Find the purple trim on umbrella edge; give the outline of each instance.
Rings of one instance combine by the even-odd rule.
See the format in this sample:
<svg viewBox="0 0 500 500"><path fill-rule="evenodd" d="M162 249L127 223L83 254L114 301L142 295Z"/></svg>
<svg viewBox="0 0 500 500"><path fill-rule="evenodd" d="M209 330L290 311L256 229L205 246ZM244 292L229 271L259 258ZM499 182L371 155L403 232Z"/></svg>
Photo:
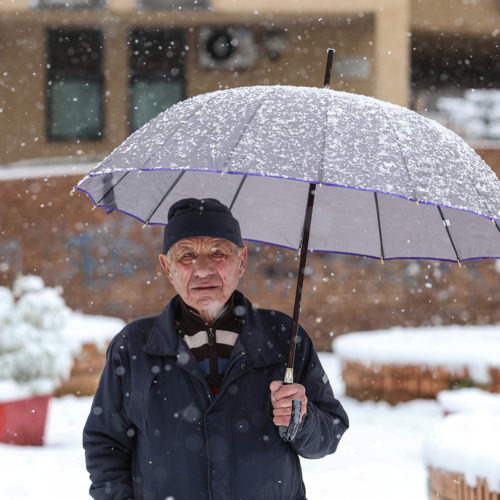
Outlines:
<svg viewBox="0 0 500 500"><path fill-rule="evenodd" d="M130 217L144 224L145 224L145 221L134 215L122 210L102 205L97 205L90 193L81 188L75 187L75 189L85 194L89 197L96 207L111 211L106 213L106 216L113 212L121 213ZM381 257L365 254L360 254L352 252L346 252L312 249L308 249L308 253L323 253L343 255L348 255L357 257L368 258L381 261ZM444 262L457 263L457 260L440 258L424 257L391 257L387 258L384 258L383 261L401 260L427 260ZM242 238L246 241L256 243L269 245L293 251L298 251L297 248L281 245L260 240ZM479 260L500 259L500 255L497 257L477 257L460 260L460 262L465 262ZM167 224L159 223L148 223L147 226L164 226Z"/></svg>
<svg viewBox="0 0 500 500"><path fill-rule="evenodd" d="M219 170L196 169L190 168L189 169L179 168L172 169L166 168L159 168L155 169L152 168L148 169L118 169L111 172L105 172L94 174L87 174L88 177L93 177L127 171L131 172L148 171L189 171L213 173L232 175L241 175L261 177L267 177L293 181L304 182L312 184L349 189L382 194L399 198L416 203L433 206L438 206L449 209L462 211L483 217L491 221L495 221L500 222L500 218L495 218L470 210L433 202L417 200L413 198L409 198L403 195L373 189L344 185L333 183L328 183L289 177L283 177L276 175L266 175L254 173L242 172L227 172ZM96 205L89 193L77 185L73 188L80 191L88 195ZM138 218L128 213L126 214L137 219ZM115 209L113 210L120 211Z"/></svg>

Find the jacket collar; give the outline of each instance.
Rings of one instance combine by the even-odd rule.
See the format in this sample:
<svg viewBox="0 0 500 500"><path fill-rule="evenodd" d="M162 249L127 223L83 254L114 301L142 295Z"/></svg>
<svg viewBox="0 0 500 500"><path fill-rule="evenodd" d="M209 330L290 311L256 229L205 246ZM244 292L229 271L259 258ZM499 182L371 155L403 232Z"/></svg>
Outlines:
<svg viewBox="0 0 500 500"><path fill-rule="evenodd" d="M243 324L239 340L252 363L254 367L260 367L287 361L285 355L279 350L273 337L266 329L259 314L259 310L253 307L251 303L239 292L235 290L234 299L235 307L242 307ZM148 354L163 356L178 356L182 349L175 326L176 316L180 306L180 296L175 296L158 317L152 328L143 351Z"/></svg>
<svg viewBox="0 0 500 500"><path fill-rule="evenodd" d="M176 331L175 324L177 314L180 307L180 297L177 295L171 300L157 318L152 328L147 341L143 349L145 353L154 355L167 356L177 356L179 352L179 337Z"/></svg>

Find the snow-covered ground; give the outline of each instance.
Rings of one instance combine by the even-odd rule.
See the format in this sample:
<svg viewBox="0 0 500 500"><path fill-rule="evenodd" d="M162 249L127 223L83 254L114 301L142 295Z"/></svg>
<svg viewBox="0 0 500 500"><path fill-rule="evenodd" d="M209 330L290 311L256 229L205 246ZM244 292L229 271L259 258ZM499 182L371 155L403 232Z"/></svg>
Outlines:
<svg viewBox="0 0 500 500"><path fill-rule="evenodd" d="M322 353L321 359L337 394L341 399L350 417L351 427L345 434L336 454L320 460L303 460L303 471L309 500L327 500L331 499L354 500L365 498L376 500L423 500L427 498L425 465L423 459L423 448L424 440L430 428L443 419L440 407L436 401L416 401L392 407L384 403L360 402L342 397L343 385L340 376L338 360L334 354ZM46 446L37 448L0 445L0 468L2 472L0 484L0 499L9 500L48 498L55 500L76 500L89 498L87 493L89 484L81 444L81 432L92 399L68 396L51 402L46 437Z"/></svg>

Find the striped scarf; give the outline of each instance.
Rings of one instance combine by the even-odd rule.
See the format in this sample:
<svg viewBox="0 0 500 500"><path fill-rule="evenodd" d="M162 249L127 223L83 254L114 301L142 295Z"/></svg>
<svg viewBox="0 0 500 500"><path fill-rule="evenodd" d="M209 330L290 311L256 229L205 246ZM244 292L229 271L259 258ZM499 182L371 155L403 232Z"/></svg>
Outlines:
<svg viewBox="0 0 500 500"><path fill-rule="evenodd" d="M242 322L234 312L233 298L232 297L217 317L211 327L197 312L192 309L181 299L176 327L178 332L184 339L198 363L214 395L215 395L220 387L231 352L241 330Z"/></svg>

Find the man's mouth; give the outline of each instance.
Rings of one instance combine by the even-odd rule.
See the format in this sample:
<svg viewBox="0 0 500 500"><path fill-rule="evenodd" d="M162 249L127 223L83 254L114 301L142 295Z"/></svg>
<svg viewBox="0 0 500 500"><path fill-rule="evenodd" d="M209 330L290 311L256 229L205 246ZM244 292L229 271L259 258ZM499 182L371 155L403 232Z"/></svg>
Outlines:
<svg viewBox="0 0 500 500"><path fill-rule="evenodd" d="M203 284L201 285L197 285L192 287L191 289L194 290L208 290L218 288L219 285L215 284Z"/></svg>

